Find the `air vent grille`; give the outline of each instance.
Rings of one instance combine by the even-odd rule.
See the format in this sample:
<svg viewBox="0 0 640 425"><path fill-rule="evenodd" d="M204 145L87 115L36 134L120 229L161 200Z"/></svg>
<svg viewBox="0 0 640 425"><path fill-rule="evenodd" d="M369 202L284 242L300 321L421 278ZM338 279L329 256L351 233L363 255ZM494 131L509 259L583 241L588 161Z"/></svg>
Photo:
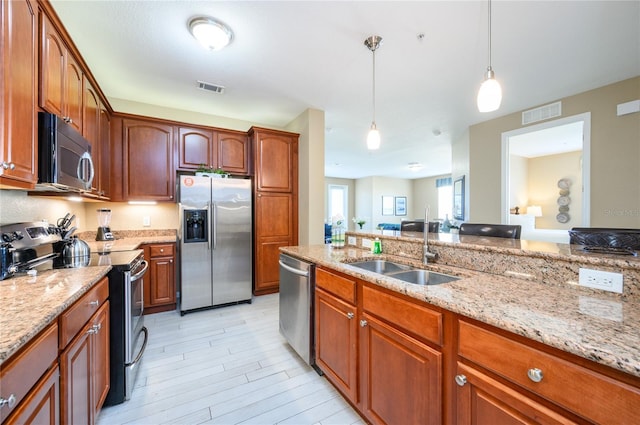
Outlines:
<svg viewBox="0 0 640 425"><path fill-rule="evenodd" d="M209 91L217 93L224 93L225 89L225 87L223 86L205 82L201 81L197 81L198 85L200 89Z"/></svg>
<svg viewBox="0 0 640 425"><path fill-rule="evenodd" d="M531 123L540 121L561 116L561 102L559 101L554 103L546 105L526 111L522 112L522 125L530 124Z"/></svg>

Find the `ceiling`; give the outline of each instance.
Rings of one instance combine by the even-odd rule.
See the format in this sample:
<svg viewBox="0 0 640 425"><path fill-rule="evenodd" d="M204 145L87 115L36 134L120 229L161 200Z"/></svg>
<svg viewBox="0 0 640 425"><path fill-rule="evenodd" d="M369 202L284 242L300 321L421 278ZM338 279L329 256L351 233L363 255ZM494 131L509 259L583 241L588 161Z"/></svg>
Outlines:
<svg viewBox="0 0 640 425"><path fill-rule="evenodd" d="M119 99L238 119L266 126L284 127L309 107L325 111L325 176L351 178L374 176L417 178L451 173L451 142L462 138L470 125L549 102L607 84L640 75L640 1L494 1L492 7L492 65L504 93L500 110L490 113L479 113L474 102L488 63L487 1L470 1L170 1L84 1L52 0L51 2L109 100ZM187 21L195 15L210 15L228 24L234 32L234 40L225 50L205 51L188 32ZM383 141L379 151L367 151L365 140L372 118L372 54L363 44L369 35L382 35L383 43L376 53L376 122ZM226 92L218 94L197 89L197 80L224 86ZM417 161L424 167L412 172L407 165Z"/></svg>

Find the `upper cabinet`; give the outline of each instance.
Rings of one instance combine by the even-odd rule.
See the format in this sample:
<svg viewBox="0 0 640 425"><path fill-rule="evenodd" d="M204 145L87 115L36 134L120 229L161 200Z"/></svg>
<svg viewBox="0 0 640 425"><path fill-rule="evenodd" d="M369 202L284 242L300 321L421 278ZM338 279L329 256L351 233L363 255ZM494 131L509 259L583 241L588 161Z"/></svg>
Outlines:
<svg viewBox="0 0 640 425"><path fill-rule="evenodd" d="M121 132L118 136L114 135L114 163L112 167L114 175L122 175L122 199L113 199L127 201L143 200L164 201L174 201L175 185L175 172L173 156L173 147L174 127L155 120L151 120L124 118L118 118L118 125L114 126L114 130L118 127Z"/></svg>
<svg viewBox="0 0 640 425"><path fill-rule="evenodd" d="M216 131L211 129L192 127L178 127L178 169L188 171L196 170L202 164L212 168L221 168L234 175L246 175L250 173L249 162L249 145L246 133L229 131Z"/></svg>
<svg viewBox="0 0 640 425"><path fill-rule="evenodd" d="M258 128L251 128L250 132L254 145L254 171L256 178L256 190L260 191L293 193L297 191L297 178L298 138L296 134Z"/></svg>
<svg viewBox="0 0 640 425"><path fill-rule="evenodd" d="M59 33L45 14L41 14L41 46L40 59L41 63L40 86L40 106L45 110L61 117L77 130L82 133L83 85L83 72L67 47Z"/></svg>
<svg viewBox="0 0 640 425"><path fill-rule="evenodd" d="M85 79L83 86L84 90L83 109L83 136L88 140L91 145L91 153L94 166L94 176L91 187L91 192L97 195L100 195L100 182L101 178L100 171L100 162L101 158L100 143L100 125L101 109L100 100L95 90L91 85L89 81Z"/></svg>
<svg viewBox="0 0 640 425"><path fill-rule="evenodd" d="M0 102L0 110L2 110L2 129L0 133L0 187L5 185L31 189L37 181L37 77L38 15L36 2L31 0L0 1L1 34L0 49L2 53L2 65L0 69L0 83L3 92Z"/></svg>

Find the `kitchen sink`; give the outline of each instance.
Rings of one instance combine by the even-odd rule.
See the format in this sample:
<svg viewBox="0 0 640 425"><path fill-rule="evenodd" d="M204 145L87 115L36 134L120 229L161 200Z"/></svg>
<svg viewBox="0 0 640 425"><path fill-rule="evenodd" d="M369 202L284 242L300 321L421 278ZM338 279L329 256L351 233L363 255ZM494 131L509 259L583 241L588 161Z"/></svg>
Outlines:
<svg viewBox="0 0 640 425"><path fill-rule="evenodd" d="M389 277L392 277L409 283L421 285L436 285L461 279L458 277L444 274L426 270L416 269L406 271L388 274Z"/></svg>
<svg viewBox="0 0 640 425"><path fill-rule="evenodd" d="M384 260L369 260L353 263L349 263L349 265L397 279L408 283L420 285L436 285L461 279L458 277L422 269L417 269L413 267Z"/></svg>
<svg viewBox="0 0 640 425"><path fill-rule="evenodd" d="M369 261L364 261L352 263L349 263L349 265L360 268L365 270L382 274L386 274L398 272L403 271L407 271L412 270L412 267L405 265L392 262L384 260L367 260Z"/></svg>

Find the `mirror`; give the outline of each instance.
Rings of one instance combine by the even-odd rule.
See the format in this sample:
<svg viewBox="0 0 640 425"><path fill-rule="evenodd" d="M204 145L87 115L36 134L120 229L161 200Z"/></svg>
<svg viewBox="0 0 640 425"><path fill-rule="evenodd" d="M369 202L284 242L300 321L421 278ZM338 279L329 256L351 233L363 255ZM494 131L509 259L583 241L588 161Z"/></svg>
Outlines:
<svg viewBox="0 0 640 425"><path fill-rule="evenodd" d="M522 239L568 243L568 231L573 227L589 227L590 219L589 205L590 183L590 112L502 133L502 224L520 224L522 228Z"/></svg>

